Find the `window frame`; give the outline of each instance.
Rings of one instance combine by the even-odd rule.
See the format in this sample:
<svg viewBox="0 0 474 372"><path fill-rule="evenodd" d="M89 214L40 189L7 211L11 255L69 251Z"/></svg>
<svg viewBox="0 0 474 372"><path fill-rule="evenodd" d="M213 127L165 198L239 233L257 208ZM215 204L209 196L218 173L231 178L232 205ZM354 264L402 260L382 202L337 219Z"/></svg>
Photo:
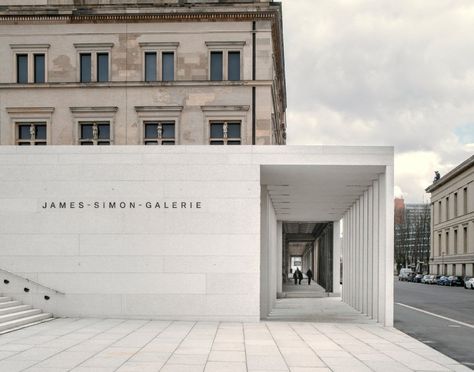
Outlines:
<svg viewBox="0 0 474 372"><path fill-rule="evenodd" d="M139 124L139 129L138 133L137 144L145 145L145 124L152 122L168 123L173 122L175 134L174 141L174 145L180 144L180 122L183 106L135 106L135 111L136 111Z"/></svg>
<svg viewBox="0 0 474 372"><path fill-rule="evenodd" d="M10 125L9 127L11 131L10 138L10 144L17 145L18 141L18 125L26 123L46 123L46 145L52 144L52 115L55 109L54 107L6 107L7 114L9 115L10 121Z"/></svg>
<svg viewBox="0 0 474 372"><path fill-rule="evenodd" d="M210 120L209 123L209 143L207 144L211 145L213 141L223 141L222 145L229 145L229 142L241 142L237 145L242 145L242 122L239 120L219 120L215 119L217 120ZM240 137L232 137L229 139L226 135L226 131L227 133L226 127L230 124L238 124L240 127ZM215 137L211 137L211 132L212 134L211 128L213 124L220 124L222 123L224 127L223 130L223 137L221 138Z"/></svg>
<svg viewBox="0 0 474 372"><path fill-rule="evenodd" d="M179 42L140 42L139 45L141 49L142 67L142 81L147 83L160 82L172 82L177 80L177 53L179 45ZM145 54L151 52L156 53L156 80L146 81L146 61ZM163 80L163 53L173 53L173 80Z"/></svg>
<svg viewBox="0 0 474 372"><path fill-rule="evenodd" d="M15 121L15 145L19 145L22 143L27 143L31 146L35 146L39 143L44 143L44 145L48 145L48 126L46 121ZM41 125L45 126L46 132L46 138L44 139L39 140L30 136L29 140L19 138L19 127L24 125L28 125L30 128L30 135L31 133L31 129L32 127L37 128L35 127Z"/></svg>
<svg viewBox="0 0 474 372"><path fill-rule="evenodd" d="M12 72L11 76L12 80L15 84L43 84L48 82L48 65L49 67L48 59L50 44L10 44L10 48L12 52ZM27 83L19 83L17 79L18 73L17 59L17 55L23 55L21 54L27 55ZM39 55L44 54L44 82L35 82L35 55Z"/></svg>
<svg viewBox="0 0 474 372"><path fill-rule="evenodd" d="M245 73L244 72L244 62L243 54L246 43L245 41L206 41L205 43L208 50L208 72L207 76L209 81L217 82L222 81L235 81L235 82L244 80ZM222 75L222 80L211 80L211 52L222 52L223 56L222 67L223 68ZM229 56L228 58L230 52L240 52L240 80L229 80Z"/></svg>
<svg viewBox="0 0 474 372"><path fill-rule="evenodd" d="M76 50L76 79L78 83L85 84L97 83L102 84L106 84L112 81L112 50L115 43L73 43ZM81 82L81 54L91 54L91 77L90 82ZM105 54L106 52L108 55L108 76L107 81L98 81L98 54Z"/></svg>
<svg viewBox="0 0 474 372"><path fill-rule="evenodd" d="M78 139L78 144L82 146L83 145L87 142L92 142L92 145L96 146L101 144L98 143L101 142L107 142L110 146L112 143L111 125L110 121L106 120L89 121L85 120L86 121L79 120L81 121L78 121L79 128ZM97 128L97 134L100 135L98 131L98 126L101 125L108 125L109 127L109 138L107 139L100 139L99 137L95 138L94 137L90 138L82 138L82 127L86 125L91 125L96 128ZM95 132L93 128L93 133Z"/></svg>
<svg viewBox="0 0 474 372"><path fill-rule="evenodd" d="M249 112L250 106L201 106L204 121L203 124L204 130L203 135L206 143L210 146L211 136L211 122L240 122L240 146L244 145L251 144L251 129L248 124L250 119L249 117Z"/></svg>
<svg viewBox="0 0 474 372"><path fill-rule="evenodd" d="M164 144L162 143L173 141L172 145L176 145L176 122L173 120L150 120L148 119L143 121L143 129L144 134L143 139L143 144L147 146L147 142L149 142L156 141L156 145L163 146ZM146 133L146 125L156 124L159 128L160 126L172 124L174 128L174 137L170 138L166 138L160 137L159 136L155 139L145 137Z"/></svg>
<svg viewBox="0 0 474 372"><path fill-rule="evenodd" d="M81 141L81 124L90 123L101 123L108 122L109 126L109 145L111 146L115 144L115 117L118 107L114 106L100 106L96 107L69 107L73 118L74 126L74 131L73 136L74 144L79 145L85 141ZM97 142L101 142L98 139Z"/></svg>

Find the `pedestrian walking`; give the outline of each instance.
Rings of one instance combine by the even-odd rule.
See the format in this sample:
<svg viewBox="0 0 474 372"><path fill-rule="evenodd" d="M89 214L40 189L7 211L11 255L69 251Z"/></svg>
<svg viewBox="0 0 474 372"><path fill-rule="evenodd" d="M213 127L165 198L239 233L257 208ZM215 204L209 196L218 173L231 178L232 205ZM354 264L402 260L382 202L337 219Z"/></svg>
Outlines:
<svg viewBox="0 0 474 372"><path fill-rule="evenodd" d="M302 272L298 269L298 277L299 283L297 284L301 285L301 282L303 278L303 276Z"/></svg>
<svg viewBox="0 0 474 372"><path fill-rule="evenodd" d="M308 285L312 284L311 283L312 277L313 279L313 274L310 268L309 268L306 273L308 280Z"/></svg>
<svg viewBox="0 0 474 372"><path fill-rule="evenodd" d="M298 268L293 274L294 284L297 285L298 277Z"/></svg>

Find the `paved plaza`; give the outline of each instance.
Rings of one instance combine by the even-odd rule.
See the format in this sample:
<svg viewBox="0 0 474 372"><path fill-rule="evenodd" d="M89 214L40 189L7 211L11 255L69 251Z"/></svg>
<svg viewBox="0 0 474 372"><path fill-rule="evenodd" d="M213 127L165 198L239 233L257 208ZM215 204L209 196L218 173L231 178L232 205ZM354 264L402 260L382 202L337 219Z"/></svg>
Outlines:
<svg viewBox="0 0 474 372"><path fill-rule="evenodd" d="M224 372L257 371L289 371L293 372L354 371L471 371L453 360L393 328L385 328L376 324L293 322L278 322L274 321L251 323L125 320L121 319L61 318L0 336L0 371L28 371L32 372L83 371L105 372L110 371Z"/></svg>

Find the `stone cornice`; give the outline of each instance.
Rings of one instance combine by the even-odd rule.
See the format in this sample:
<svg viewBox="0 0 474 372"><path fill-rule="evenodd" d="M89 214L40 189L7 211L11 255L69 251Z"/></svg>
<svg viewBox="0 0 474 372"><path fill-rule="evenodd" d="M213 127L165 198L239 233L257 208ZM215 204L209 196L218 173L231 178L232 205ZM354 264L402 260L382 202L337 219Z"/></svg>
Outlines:
<svg viewBox="0 0 474 372"><path fill-rule="evenodd" d="M36 83L21 84L15 83L0 83L0 89L41 89L50 88L61 89L76 88L89 89L112 88L135 87L147 88L186 87L240 87L263 86L272 86L273 82L270 80L260 80L228 81L188 80L182 81L177 80L173 81L156 81L152 82L134 81L120 81L98 82L85 83L73 82L58 82Z"/></svg>
<svg viewBox="0 0 474 372"><path fill-rule="evenodd" d="M50 114L54 112L55 108L53 107L6 107L6 110L8 114L29 114L33 113L38 114Z"/></svg>

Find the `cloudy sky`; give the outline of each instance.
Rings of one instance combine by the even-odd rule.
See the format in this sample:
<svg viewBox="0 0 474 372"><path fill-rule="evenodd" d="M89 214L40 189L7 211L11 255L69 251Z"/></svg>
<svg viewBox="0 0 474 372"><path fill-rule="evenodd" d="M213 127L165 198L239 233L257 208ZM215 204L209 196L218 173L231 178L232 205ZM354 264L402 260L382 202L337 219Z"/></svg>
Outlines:
<svg viewBox="0 0 474 372"><path fill-rule="evenodd" d="M326 144L395 145L395 193L410 202L422 202L427 200L424 190L432 181L434 170L439 170L442 175L474 153L474 0L283 0L286 65L288 96L288 144Z"/></svg>

